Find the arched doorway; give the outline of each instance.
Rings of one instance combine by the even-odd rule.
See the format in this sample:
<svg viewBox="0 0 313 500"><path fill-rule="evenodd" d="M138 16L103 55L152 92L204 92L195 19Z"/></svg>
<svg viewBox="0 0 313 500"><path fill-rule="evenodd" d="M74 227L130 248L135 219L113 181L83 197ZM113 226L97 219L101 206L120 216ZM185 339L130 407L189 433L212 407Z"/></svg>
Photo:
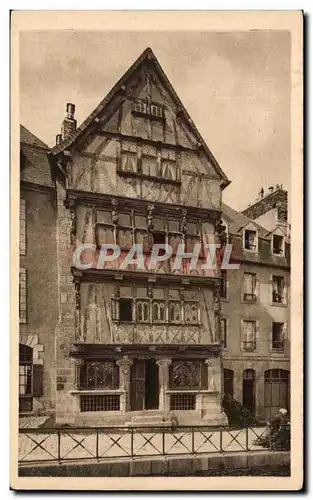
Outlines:
<svg viewBox="0 0 313 500"><path fill-rule="evenodd" d="M251 369L246 369L243 373L243 406L248 410L254 415L255 413L255 370Z"/></svg>
<svg viewBox="0 0 313 500"><path fill-rule="evenodd" d="M226 395L232 399L233 399L234 389L234 370L224 369L223 373L224 375L224 396L226 396Z"/></svg>
<svg viewBox="0 0 313 500"><path fill-rule="evenodd" d="M275 415L280 408L285 408L289 411L289 383L290 375L289 371L280 369L272 369L265 371L264 378L264 400L265 416L267 419Z"/></svg>

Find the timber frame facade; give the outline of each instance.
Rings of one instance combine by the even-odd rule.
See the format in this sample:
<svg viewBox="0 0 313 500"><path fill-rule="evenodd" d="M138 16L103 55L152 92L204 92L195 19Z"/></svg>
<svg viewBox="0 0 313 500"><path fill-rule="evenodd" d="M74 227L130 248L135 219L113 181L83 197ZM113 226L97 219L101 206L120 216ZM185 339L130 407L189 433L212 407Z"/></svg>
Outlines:
<svg viewBox="0 0 313 500"><path fill-rule="evenodd" d="M50 155L50 163L56 177L57 217L59 320L56 330L56 423L78 425L122 424L163 425L175 421L181 424L226 424L227 419L222 409L222 367L220 343L220 270L201 270L201 263L206 261L205 243L219 243L218 229L221 218L221 192L230 183L197 130L151 50L147 48L97 108L77 130L74 116L75 106L69 103L62 130ZM145 259L149 259L153 243L167 243L173 247L173 257L152 270L140 270L133 264L121 270L120 265L134 243L142 243ZM179 271L173 271L174 250L183 242L190 253L197 242L201 245L200 261L196 271L190 271L190 259L183 259ZM101 244L120 245L121 254L117 262L97 268ZM94 263L83 271L73 266L73 253L80 244L94 245L84 252L84 258Z"/></svg>

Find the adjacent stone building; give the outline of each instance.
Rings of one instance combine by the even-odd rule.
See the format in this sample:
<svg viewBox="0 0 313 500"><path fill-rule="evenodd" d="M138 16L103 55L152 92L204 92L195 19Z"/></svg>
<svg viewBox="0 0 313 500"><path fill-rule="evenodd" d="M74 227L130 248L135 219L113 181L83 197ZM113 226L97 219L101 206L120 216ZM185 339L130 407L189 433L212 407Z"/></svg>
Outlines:
<svg viewBox="0 0 313 500"><path fill-rule="evenodd" d="M259 200L243 212L239 213L227 206L223 205L223 218L227 228L229 242L233 244L233 261L240 265L240 270L223 271L222 300L222 334L224 377L224 390L253 412L259 421L265 421L281 407L289 409L290 369L289 293L290 283L290 253L287 196L287 192L278 186L265 194L261 191Z"/></svg>
<svg viewBox="0 0 313 500"><path fill-rule="evenodd" d="M57 269L56 210L55 184L48 159L49 147L21 125L20 130L20 239L19 243L20 255L19 311L20 333L19 356L19 413L24 414L46 414L53 413L55 405L55 331L58 319Z"/></svg>

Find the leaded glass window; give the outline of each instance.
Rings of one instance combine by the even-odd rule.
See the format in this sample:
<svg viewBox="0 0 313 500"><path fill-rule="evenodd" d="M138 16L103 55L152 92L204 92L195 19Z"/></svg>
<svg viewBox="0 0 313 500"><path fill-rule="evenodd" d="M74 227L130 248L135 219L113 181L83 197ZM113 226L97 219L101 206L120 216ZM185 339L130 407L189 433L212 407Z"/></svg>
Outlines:
<svg viewBox="0 0 313 500"><path fill-rule="evenodd" d="M150 304L148 300L138 300L137 298L136 305L136 317L138 322L149 322L149 308Z"/></svg>
<svg viewBox="0 0 313 500"><path fill-rule="evenodd" d="M80 369L80 385L82 389L115 389L119 387L119 371L118 367L114 361L86 361Z"/></svg>
<svg viewBox="0 0 313 500"><path fill-rule="evenodd" d="M174 390L182 390L205 389L207 388L207 370L205 365L203 361L197 360L174 360L170 368L170 388Z"/></svg>

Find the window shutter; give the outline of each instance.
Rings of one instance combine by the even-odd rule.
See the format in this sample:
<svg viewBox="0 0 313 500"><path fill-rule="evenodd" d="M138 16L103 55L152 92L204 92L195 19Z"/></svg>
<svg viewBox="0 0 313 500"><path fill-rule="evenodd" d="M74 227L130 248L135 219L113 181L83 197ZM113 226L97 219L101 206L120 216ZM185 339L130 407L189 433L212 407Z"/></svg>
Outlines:
<svg viewBox="0 0 313 500"><path fill-rule="evenodd" d="M36 397L41 397L43 394L43 365L36 364L34 365L33 366L33 396Z"/></svg>
<svg viewBox="0 0 313 500"><path fill-rule="evenodd" d="M287 305L288 303L288 289L285 277L284 279L283 288L283 304Z"/></svg>

